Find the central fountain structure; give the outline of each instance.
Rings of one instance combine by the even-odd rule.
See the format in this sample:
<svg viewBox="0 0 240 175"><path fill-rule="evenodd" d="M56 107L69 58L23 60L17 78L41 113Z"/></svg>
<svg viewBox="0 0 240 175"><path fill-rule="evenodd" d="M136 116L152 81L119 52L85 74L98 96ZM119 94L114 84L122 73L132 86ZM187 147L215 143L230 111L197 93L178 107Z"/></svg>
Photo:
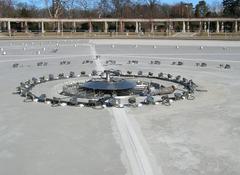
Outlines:
<svg viewBox="0 0 240 175"><path fill-rule="evenodd" d="M85 90L87 91L91 91L100 94L107 94L120 96L125 95L129 95L134 92L133 91L135 88L137 84L135 81L122 78L118 77L116 77L116 73L111 71L106 70L101 76L101 78L94 78L80 85L80 88Z"/></svg>
<svg viewBox="0 0 240 175"><path fill-rule="evenodd" d="M179 75L174 78L169 73L165 77L163 73L159 73L158 76L154 76L150 71L147 75L137 73L139 74L134 75L129 71L125 74L118 70L105 70L98 75L92 72L92 78L87 81L85 73L76 77L74 72L70 72L69 76L66 76L62 73L56 78L52 75L47 79L43 77L39 77L39 81L35 78L24 83L21 83L17 89L19 94L26 97L29 100L36 100L40 102L45 102L47 101L55 106L59 104L64 103L68 105L101 106L106 104L108 106L117 106L120 104L155 104L160 102L165 105L170 105L170 100L178 100L186 98L189 99L193 99L192 96L197 86L192 80L188 80L185 78L180 79ZM49 81L69 79L72 77L75 81L69 81L63 84L61 93L60 91L57 97L48 98L46 94L42 94L38 96L32 93L31 91L34 86Z"/></svg>

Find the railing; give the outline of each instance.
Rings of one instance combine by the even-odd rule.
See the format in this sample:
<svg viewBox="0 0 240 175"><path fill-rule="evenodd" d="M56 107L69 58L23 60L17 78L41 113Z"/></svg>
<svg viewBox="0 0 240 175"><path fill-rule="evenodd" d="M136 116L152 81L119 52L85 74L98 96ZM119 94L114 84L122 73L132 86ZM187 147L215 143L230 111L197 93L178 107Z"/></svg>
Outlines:
<svg viewBox="0 0 240 175"><path fill-rule="evenodd" d="M91 18L73 19L62 19L44 18L0 18L0 21L3 22L9 22L7 21L14 22L185 22L183 21L190 22L211 21L221 21L225 22L240 21L240 18L166 18L146 19L136 18L132 19L124 18Z"/></svg>

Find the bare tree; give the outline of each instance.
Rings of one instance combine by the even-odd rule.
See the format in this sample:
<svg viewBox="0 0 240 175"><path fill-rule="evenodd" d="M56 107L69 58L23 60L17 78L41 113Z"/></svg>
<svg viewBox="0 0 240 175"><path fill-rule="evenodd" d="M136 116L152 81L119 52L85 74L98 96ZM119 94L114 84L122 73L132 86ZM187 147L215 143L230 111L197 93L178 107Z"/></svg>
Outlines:
<svg viewBox="0 0 240 175"><path fill-rule="evenodd" d="M63 11L67 11L69 12L72 8L73 10L73 8L75 4L75 0L44 0L45 5L48 11L49 17L54 18L58 18L65 12Z"/></svg>
<svg viewBox="0 0 240 175"><path fill-rule="evenodd" d="M212 4L208 7L210 7L210 11L215 14L217 15L215 16L219 16L223 15L223 7L222 3L216 0L212 2Z"/></svg>
<svg viewBox="0 0 240 175"><path fill-rule="evenodd" d="M132 2L129 1L125 3L122 9L122 16L125 18L131 18L135 17L134 10L134 6Z"/></svg>
<svg viewBox="0 0 240 175"><path fill-rule="evenodd" d="M90 4L89 6L89 1L85 0L76 0L75 6L76 5L81 11L81 16L84 17L90 17L89 8Z"/></svg>
<svg viewBox="0 0 240 175"><path fill-rule="evenodd" d="M88 18L92 17L97 18L105 17L104 18L112 17L125 18L145 18L150 19L155 18L174 17L178 18L181 17L185 17L185 18L193 16L193 7L191 3L180 2L173 5L165 4L161 4L159 0L143 0L139 1L133 0L67 0L29 0L25 3L19 3L18 0L0 0L0 17L39 17L62 18L79 18L81 17ZM209 7L204 0L200 0L195 9L195 17L222 16L226 15L230 17L235 17L240 16L240 0L223 0L223 4L217 0L216 0ZM46 5L43 7L39 5L39 1L43 2Z"/></svg>
<svg viewBox="0 0 240 175"><path fill-rule="evenodd" d="M44 0L45 5L48 11L49 17L53 18L51 17L53 17L50 7L51 9L50 3L51 5L51 1L49 0Z"/></svg>
<svg viewBox="0 0 240 175"><path fill-rule="evenodd" d="M62 1L60 0L52 0L52 17L55 18L59 18L59 17L61 13L62 5Z"/></svg>
<svg viewBox="0 0 240 175"><path fill-rule="evenodd" d="M98 8L97 6L98 12L98 14L99 18L103 17L107 17L107 15L111 12L111 8L112 8L110 3L109 0L100 0L99 4L98 2Z"/></svg>
<svg viewBox="0 0 240 175"><path fill-rule="evenodd" d="M112 0L113 9L115 13L115 17L121 17L121 12L120 14L121 10L121 0Z"/></svg>
<svg viewBox="0 0 240 175"><path fill-rule="evenodd" d="M148 14L148 18L153 18L157 17L158 11L158 5L161 3L157 0L146 0L146 5L147 3L148 8L146 13Z"/></svg>
<svg viewBox="0 0 240 175"><path fill-rule="evenodd" d="M11 0L0 0L0 16L3 17L14 17L15 15L14 6L14 2Z"/></svg>

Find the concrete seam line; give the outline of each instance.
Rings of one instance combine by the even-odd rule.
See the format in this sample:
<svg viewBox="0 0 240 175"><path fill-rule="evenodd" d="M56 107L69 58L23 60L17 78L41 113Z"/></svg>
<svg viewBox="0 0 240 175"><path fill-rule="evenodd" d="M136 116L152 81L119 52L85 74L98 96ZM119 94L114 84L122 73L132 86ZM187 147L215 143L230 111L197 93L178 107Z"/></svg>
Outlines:
<svg viewBox="0 0 240 175"><path fill-rule="evenodd" d="M123 145L127 154L127 155L133 175L154 175L149 161L138 139L136 134L127 118L125 111L120 109L113 109L113 115L115 119L117 127L119 131ZM95 47L92 45L90 46L91 52L96 64L96 68L99 72L104 70L104 68L101 63L100 60L96 60L96 52Z"/></svg>
<svg viewBox="0 0 240 175"><path fill-rule="evenodd" d="M112 112L114 117L122 139L124 147L126 151L128 159L132 169L132 173L138 175L154 175L154 172L150 162L138 137L133 127L131 122L129 120L127 115L125 111L125 109L113 108L112 107ZM162 175L162 173L161 169L158 173L158 174Z"/></svg>

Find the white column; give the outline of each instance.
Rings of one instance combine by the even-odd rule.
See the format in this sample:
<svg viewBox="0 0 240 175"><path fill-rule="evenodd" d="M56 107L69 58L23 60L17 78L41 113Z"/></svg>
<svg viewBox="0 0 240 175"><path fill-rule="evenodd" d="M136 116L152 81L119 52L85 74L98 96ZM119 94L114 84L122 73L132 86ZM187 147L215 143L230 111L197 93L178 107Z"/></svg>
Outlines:
<svg viewBox="0 0 240 175"><path fill-rule="evenodd" d="M76 22L73 22L73 32L76 32Z"/></svg>
<svg viewBox="0 0 240 175"><path fill-rule="evenodd" d="M207 30L208 34L210 31L210 21L208 21L208 25Z"/></svg>
<svg viewBox="0 0 240 175"><path fill-rule="evenodd" d="M188 20L187 25L187 32L190 32L190 25Z"/></svg>
<svg viewBox="0 0 240 175"><path fill-rule="evenodd" d="M239 22L235 21L235 32L238 32L238 23Z"/></svg>
<svg viewBox="0 0 240 175"><path fill-rule="evenodd" d="M108 24L106 20L104 23L104 32L107 33L108 33Z"/></svg>
<svg viewBox="0 0 240 175"><path fill-rule="evenodd" d="M202 30L202 22L200 20L199 25L199 32L203 31Z"/></svg>
<svg viewBox="0 0 240 175"><path fill-rule="evenodd" d="M38 30L40 33L41 27L41 22L38 22Z"/></svg>
<svg viewBox="0 0 240 175"><path fill-rule="evenodd" d="M3 28L5 32L7 27L7 22L3 22Z"/></svg>
<svg viewBox="0 0 240 175"><path fill-rule="evenodd" d="M92 33L92 23L93 22L89 21L89 33Z"/></svg>
<svg viewBox="0 0 240 175"><path fill-rule="evenodd" d="M166 32L168 35L169 31L169 27L168 22L164 22L166 23L165 26Z"/></svg>
<svg viewBox="0 0 240 175"><path fill-rule="evenodd" d="M61 31L60 21L59 23L58 21L57 28L57 33L60 33Z"/></svg>
<svg viewBox="0 0 240 175"><path fill-rule="evenodd" d="M204 22L204 32L207 32L207 24L208 23Z"/></svg>
<svg viewBox="0 0 240 175"><path fill-rule="evenodd" d="M217 21L216 24L216 33L219 33L219 21Z"/></svg>
<svg viewBox="0 0 240 175"><path fill-rule="evenodd" d="M8 21L8 31L10 37L11 35L11 23L12 22Z"/></svg>
<svg viewBox="0 0 240 175"><path fill-rule="evenodd" d="M60 32L61 30L61 35L63 36L64 29L64 25L62 21L61 24L61 28Z"/></svg>
<svg viewBox="0 0 240 175"><path fill-rule="evenodd" d="M223 34L224 30L224 22L221 22L221 31Z"/></svg>
<svg viewBox="0 0 240 175"><path fill-rule="evenodd" d="M43 30L45 30L44 27L44 22L42 20L41 25L41 32L44 33L46 32Z"/></svg>
<svg viewBox="0 0 240 175"><path fill-rule="evenodd" d="M122 21L120 21L120 32L123 33L124 31L124 22Z"/></svg>
<svg viewBox="0 0 240 175"><path fill-rule="evenodd" d="M20 22L20 27L22 32L24 29L24 22Z"/></svg>
<svg viewBox="0 0 240 175"><path fill-rule="evenodd" d="M155 23L151 22L151 33L154 33L154 24Z"/></svg>
<svg viewBox="0 0 240 175"><path fill-rule="evenodd" d="M136 33L140 32L138 30L138 22L136 22L135 33Z"/></svg>
<svg viewBox="0 0 240 175"><path fill-rule="evenodd" d="M118 22L116 20L116 34L118 31Z"/></svg>
<svg viewBox="0 0 240 175"><path fill-rule="evenodd" d="M185 21L183 21L183 25L182 32L185 33L186 31Z"/></svg>
<svg viewBox="0 0 240 175"><path fill-rule="evenodd" d="M26 20L24 23L24 27L25 33L28 33L28 24Z"/></svg>
<svg viewBox="0 0 240 175"><path fill-rule="evenodd" d="M169 32L172 32L173 30L173 26L172 22L169 22Z"/></svg>

